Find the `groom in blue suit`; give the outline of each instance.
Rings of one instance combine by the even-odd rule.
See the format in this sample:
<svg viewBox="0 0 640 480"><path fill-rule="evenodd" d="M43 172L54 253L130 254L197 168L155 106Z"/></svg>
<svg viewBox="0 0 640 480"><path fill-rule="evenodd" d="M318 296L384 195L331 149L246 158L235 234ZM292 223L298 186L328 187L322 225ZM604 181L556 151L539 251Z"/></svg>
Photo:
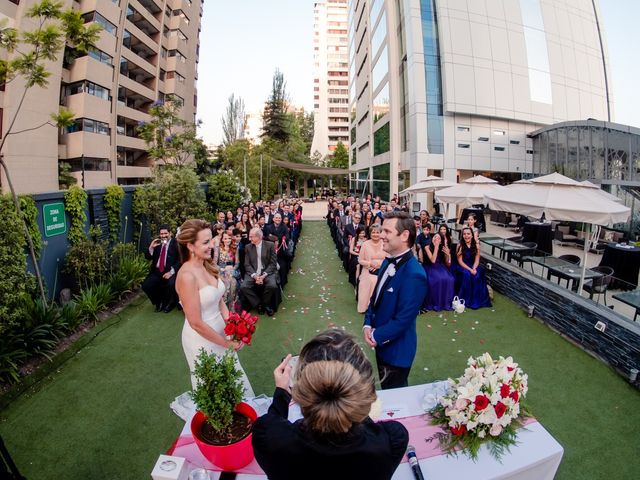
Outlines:
<svg viewBox="0 0 640 480"><path fill-rule="evenodd" d="M364 341L376 350L376 360L382 389L403 387L408 385L408 377L417 349L416 319L428 290L427 276L423 268L415 258L411 250L416 238L416 231L413 219L405 212L393 211L385 214L381 236L387 257L379 270L377 283L364 319Z"/></svg>

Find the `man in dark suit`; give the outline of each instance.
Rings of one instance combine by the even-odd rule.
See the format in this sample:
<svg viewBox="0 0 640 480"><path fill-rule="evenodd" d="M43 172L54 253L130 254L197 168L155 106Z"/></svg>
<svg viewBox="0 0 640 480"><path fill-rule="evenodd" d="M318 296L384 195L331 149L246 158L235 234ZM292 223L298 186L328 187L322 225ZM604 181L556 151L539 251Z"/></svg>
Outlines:
<svg viewBox="0 0 640 480"><path fill-rule="evenodd" d="M175 289L176 274L180 266L180 259L176 240L171 237L170 229L168 225L161 225L159 228L159 238L154 239L151 243L145 255L152 260L150 272L142 284L142 288L154 305L156 312L163 311L168 314L176 305L177 301L177 295Z"/></svg>
<svg viewBox="0 0 640 480"><path fill-rule="evenodd" d="M257 307L259 313L265 312L270 316L274 315L273 304L273 297L278 287L276 278L277 272L277 257L274 244L263 240L263 234L261 228L252 228L249 234L250 243L245 248L245 275L240 288L240 292L248 310Z"/></svg>
<svg viewBox="0 0 640 480"><path fill-rule="evenodd" d="M287 248L290 237L290 233L288 228L282 221L282 215L278 213L273 214L273 223L267 226L265 238L269 241L275 244L276 251L279 268L280 285L283 287L287 284L287 277L290 266L290 260L287 255Z"/></svg>
<svg viewBox="0 0 640 480"><path fill-rule="evenodd" d="M273 223L273 215L271 211L271 207L269 205L265 205L264 208L264 213L263 217L266 225Z"/></svg>
<svg viewBox="0 0 640 480"><path fill-rule="evenodd" d="M376 360L382 389L398 388L408 385L408 377L417 349L416 319L428 290L427 276L423 268L413 255L411 249L414 244L416 236L415 223L406 212L388 212L385 217L381 234L384 250L388 256L382 264L378 274L378 280L364 319L364 341L376 350Z"/></svg>

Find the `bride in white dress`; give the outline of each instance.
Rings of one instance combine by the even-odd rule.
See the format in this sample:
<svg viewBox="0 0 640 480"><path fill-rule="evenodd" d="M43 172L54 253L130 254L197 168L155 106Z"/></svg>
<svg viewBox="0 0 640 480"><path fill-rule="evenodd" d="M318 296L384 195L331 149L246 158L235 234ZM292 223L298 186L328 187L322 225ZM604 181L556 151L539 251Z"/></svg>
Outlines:
<svg viewBox="0 0 640 480"><path fill-rule="evenodd" d="M195 360L201 349L221 355L228 349L233 348L237 367L243 372L244 398L253 398L254 394L248 379L238 360L236 353L242 346L241 342L229 340L224 333L225 321L230 314L223 298L225 287L219 276L218 268L212 261L211 252L213 247L212 234L209 224L203 220L187 220L180 228L180 233L177 237L182 261L176 280L176 289L185 314L185 321L182 333L182 343L190 372L194 370ZM194 389L196 388L196 380L192 372L191 382Z"/></svg>

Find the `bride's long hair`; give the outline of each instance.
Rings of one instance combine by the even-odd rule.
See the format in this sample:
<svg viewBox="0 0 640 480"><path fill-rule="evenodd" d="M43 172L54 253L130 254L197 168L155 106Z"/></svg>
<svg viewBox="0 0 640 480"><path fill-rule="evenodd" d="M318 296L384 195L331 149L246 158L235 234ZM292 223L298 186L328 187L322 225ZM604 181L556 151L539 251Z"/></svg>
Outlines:
<svg viewBox="0 0 640 480"><path fill-rule="evenodd" d="M183 223L179 229L179 233L176 238L179 246L179 250L181 261L183 264L191 258L190 252L187 246L189 244L195 244L199 232L205 229L211 230L211 226L209 222L199 219L189 219ZM207 272L217 279L219 276L219 270L211 258L204 259L204 266Z"/></svg>

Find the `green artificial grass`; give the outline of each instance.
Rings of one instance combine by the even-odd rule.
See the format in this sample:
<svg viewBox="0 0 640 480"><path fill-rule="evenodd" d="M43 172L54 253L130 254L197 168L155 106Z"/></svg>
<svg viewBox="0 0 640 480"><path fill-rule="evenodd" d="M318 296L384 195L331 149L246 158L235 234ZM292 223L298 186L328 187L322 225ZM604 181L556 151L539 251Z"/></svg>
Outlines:
<svg viewBox="0 0 640 480"><path fill-rule="evenodd" d="M184 423L169 410L169 402L189 388L189 377L180 342L182 313L156 314L147 300L123 310L120 321L101 332L94 340L29 392L16 400L0 414L0 432L24 475L31 479L147 479L156 460L176 439ZM556 478L563 480L584 479L633 479L640 470L636 432L640 426L640 394L608 367L582 351L536 320L528 318L516 304L497 294L494 307L460 314L430 312L418 318L419 349L410 377L411 385L462 375L468 357L488 351L493 355L511 355L529 375L528 402L534 414L566 451ZM329 326L343 327L361 336L362 315L357 314L353 291L339 262L325 223L307 221L280 309L274 317L262 316L252 346L240 350L241 361L257 394L273 392L272 371L286 353L297 353L305 342Z"/></svg>

